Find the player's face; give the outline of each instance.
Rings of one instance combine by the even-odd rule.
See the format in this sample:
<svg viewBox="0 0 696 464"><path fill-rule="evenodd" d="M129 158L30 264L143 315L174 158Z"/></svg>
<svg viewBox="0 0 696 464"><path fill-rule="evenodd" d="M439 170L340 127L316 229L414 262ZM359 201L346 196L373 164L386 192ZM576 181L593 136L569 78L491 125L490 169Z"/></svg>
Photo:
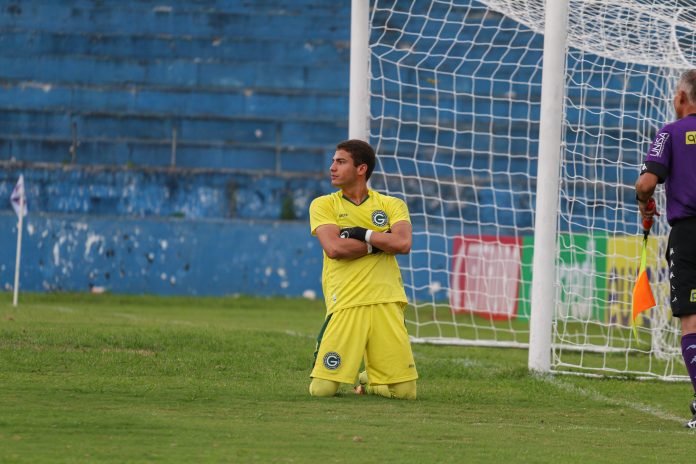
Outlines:
<svg viewBox="0 0 696 464"><path fill-rule="evenodd" d="M330 169L331 182L333 186L343 188L349 187L358 182L361 167L366 165L355 166L352 156L350 153L344 150L337 150L334 155Z"/></svg>

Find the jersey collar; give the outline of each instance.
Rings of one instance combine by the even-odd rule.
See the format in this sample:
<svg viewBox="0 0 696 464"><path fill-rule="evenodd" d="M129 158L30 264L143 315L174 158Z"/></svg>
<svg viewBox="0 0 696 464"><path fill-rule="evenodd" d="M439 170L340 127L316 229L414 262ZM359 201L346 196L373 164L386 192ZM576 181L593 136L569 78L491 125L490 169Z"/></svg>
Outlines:
<svg viewBox="0 0 696 464"><path fill-rule="evenodd" d="M368 189L368 192L364 199L358 204L354 203L352 200L347 197L343 195L343 191L340 191L340 195L343 199L356 206L359 206L363 204L369 199L371 194L371 190Z"/></svg>

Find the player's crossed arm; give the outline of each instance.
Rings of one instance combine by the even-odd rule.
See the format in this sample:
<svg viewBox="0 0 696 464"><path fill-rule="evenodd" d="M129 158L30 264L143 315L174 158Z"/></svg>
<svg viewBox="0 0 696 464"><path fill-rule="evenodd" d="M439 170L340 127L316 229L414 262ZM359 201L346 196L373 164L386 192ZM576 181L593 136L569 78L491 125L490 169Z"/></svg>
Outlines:
<svg viewBox="0 0 696 464"><path fill-rule="evenodd" d="M400 221L395 224L386 232L379 232L373 231L360 227L354 227L341 229L341 237L353 239L369 243L368 252L372 247L374 252L385 252L391 254L406 254L410 252L412 241L412 228L410 223L406 221Z"/></svg>
<svg viewBox="0 0 696 464"><path fill-rule="evenodd" d="M382 232L373 232L370 237L370 243L384 252L390 254L409 254L412 244L412 225L407 221L399 221L391 226L390 233Z"/></svg>
<svg viewBox="0 0 696 464"><path fill-rule="evenodd" d="M366 255L368 251L367 243L357 240L347 240L340 237L340 230L338 226L334 224L324 224L316 228L315 233L319 241L327 256L332 259L355 259Z"/></svg>
<svg viewBox="0 0 696 464"><path fill-rule="evenodd" d="M332 259L354 259L364 256L370 252L374 253L383 252L391 254L406 254L410 252L412 241L412 231L411 224L406 221L400 221L393 225L389 233L372 231L369 238L370 246L366 243L367 229L358 227L339 229L337 225L327 224L317 227L315 232L327 256Z"/></svg>

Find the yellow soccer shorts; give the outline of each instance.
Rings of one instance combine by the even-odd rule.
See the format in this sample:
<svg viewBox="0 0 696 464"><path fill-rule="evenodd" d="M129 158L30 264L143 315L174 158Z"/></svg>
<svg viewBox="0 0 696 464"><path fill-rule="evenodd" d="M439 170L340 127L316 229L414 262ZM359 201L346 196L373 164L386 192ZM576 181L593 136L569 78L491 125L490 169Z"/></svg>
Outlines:
<svg viewBox="0 0 696 464"><path fill-rule="evenodd" d="M358 373L363 356L370 384L390 384L414 380L418 377L407 331L404 321L404 311L402 303L384 303L342 309L331 314L327 317L317 340L317 349L311 377L343 383L353 383Z"/></svg>

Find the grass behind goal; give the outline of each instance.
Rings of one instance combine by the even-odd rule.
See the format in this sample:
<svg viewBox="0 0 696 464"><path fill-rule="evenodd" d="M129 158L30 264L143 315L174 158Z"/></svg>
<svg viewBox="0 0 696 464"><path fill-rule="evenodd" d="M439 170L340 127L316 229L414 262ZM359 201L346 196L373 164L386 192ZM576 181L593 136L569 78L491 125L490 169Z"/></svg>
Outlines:
<svg viewBox="0 0 696 464"><path fill-rule="evenodd" d="M611 324L591 323L572 318L555 320L554 331L564 341L553 345L554 364L556 372L594 376L598 375L677 380L688 379L680 354L670 353L662 357L650 355L654 342L651 337L660 332L638 326L638 339L634 336L631 327L617 322ZM416 308L410 306L407 312L407 326L413 339L418 343L471 346L471 345L528 348L529 340L529 321L522 318L496 320L469 312L453 312L447 302L437 305L424 304Z"/></svg>
<svg viewBox="0 0 696 464"><path fill-rule="evenodd" d="M0 293L0 462L501 462L624 462L638 460L688 462L694 433L680 427L687 417L690 386L683 383L578 378L570 376L536 378L527 374L525 350L419 345L413 347L419 370L419 400L412 402L353 396L345 386L340 397L329 399L311 399L306 391L315 337L325 315L321 302L308 300L239 298L212 299L63 295L23 295L20 308L11 308L11 295Z"/></svg>

